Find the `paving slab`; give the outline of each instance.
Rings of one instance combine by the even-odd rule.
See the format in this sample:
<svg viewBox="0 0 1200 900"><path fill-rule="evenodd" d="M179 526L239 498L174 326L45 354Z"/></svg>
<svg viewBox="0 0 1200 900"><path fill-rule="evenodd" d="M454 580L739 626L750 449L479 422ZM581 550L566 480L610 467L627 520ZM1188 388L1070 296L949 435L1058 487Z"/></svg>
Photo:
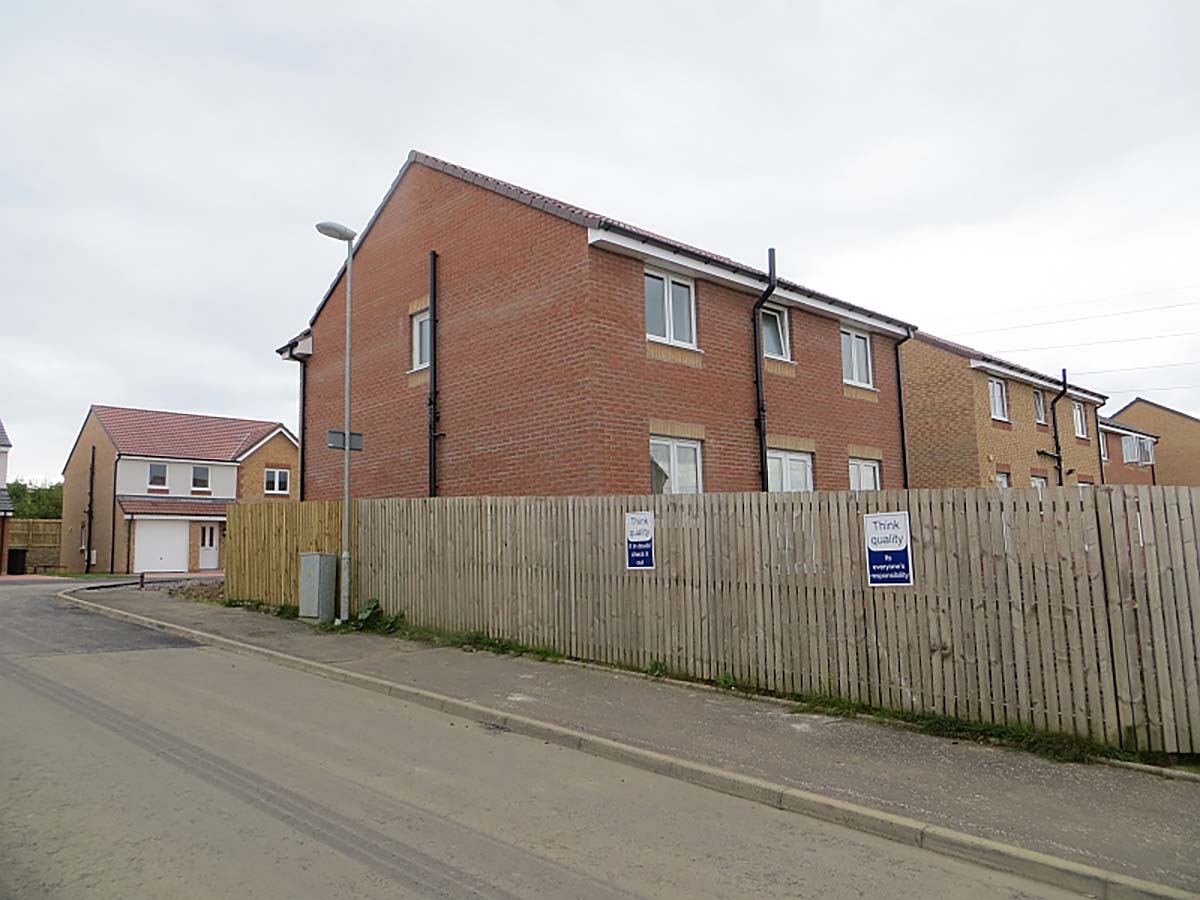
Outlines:
<svg viewBox="0 0 1200 900"><path fill-rule="evenodd" d="M1142 879L1200 892L1200 784L1103 766L1059 763L1015 751L933 737L869 721L791 713L781 705L596 668L430 646L375 634L325 634L304 623L245 610L185 600L154 590L104 589L81 594L90 601L357 672L402 683L637 746Z"/></svg>

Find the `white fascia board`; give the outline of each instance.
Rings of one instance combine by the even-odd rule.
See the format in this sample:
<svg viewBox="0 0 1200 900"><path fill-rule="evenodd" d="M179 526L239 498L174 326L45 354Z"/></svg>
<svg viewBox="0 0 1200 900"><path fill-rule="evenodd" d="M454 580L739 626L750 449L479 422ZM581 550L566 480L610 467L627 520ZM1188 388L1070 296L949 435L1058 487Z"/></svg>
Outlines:
<svg viewBox="0 0 1200 900"><path fill-rule="evenodd" d="M970 364L971 368L978 369L1003 378L1032 385L1052 391L1056 393L1062 388L1061 382L1057 382L1049 378L1036 377L1028 373L979 359L971 359ZM1094 403L1101 405L1107 400L1106 396L1072 388L1067 390L1067 396L1073 399Z"/></svg>
<svg viewBox="0 0 1200 900"><path fill-rule="evenodd" d="M208 460L200 459L134 455L130 454L119 454L119 460L138 460L152 462L169 462L190 464L202 466L221 466L240 467L239 463L235 461L219 460Z"/></svg>
<svg viewBox="0 0 1200 900"><path fill-rule="evenodd" d="M656 246L631 237L603 229L588 228L588 245L623 255L637 258L668 270L758 294L766 287L766 281L747 274L739 273ZM907 330L893 323L780 287L773 292L770 302L780 305L788 305L814 310L871 331L897 336L906 336Z"/></svg>
<svg viewBox="0 0 1200 900"><path fill-rule="evenodd" d="M283 426L279 426L273 431L243 453L237 458L239 462L245 459L280 433L284 434L292 444L298 448L299 444L297 439Z"/></svg>
<svg viewBox="0 0 1200 900"><path fill-rule="evenodd" d="M1119 426L1100 423L1098 428L1103 431L1122 435L1148 439L1156 443L1158 442L1159 438L1154 436Z"/></svg>
<svg viewBox="0 0 1200 900"><path fill-rule="evenodd" d="M124 517L127 520L150 521L226 521L227 517L223 515L203 515L181 514L167 515L169 514L130 514L126 513Z"/></svg>

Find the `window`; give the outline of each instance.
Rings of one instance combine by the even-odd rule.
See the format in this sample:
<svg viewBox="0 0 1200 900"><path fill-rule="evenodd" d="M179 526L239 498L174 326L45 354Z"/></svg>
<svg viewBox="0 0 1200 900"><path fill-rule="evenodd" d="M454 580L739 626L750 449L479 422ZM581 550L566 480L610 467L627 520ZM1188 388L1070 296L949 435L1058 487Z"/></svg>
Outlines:
<svg viewBox="0 0 1200 900"><path fill-rule="evenodd" d="M1150 465L1154 463L1154 442L1151 438L1126 435L1122 437L1122 455L1124 463L1131 463L1141 465Z"/></svg>
<svg viewBox="0 0 1200 900"><path fill-rule="evenodd" d="M645 278L646 333L648 338L694 348L696 344L694 320L693 284L690 280L646 270Z"/></svg>
<svg viewBox="0 0 1200 900"><path fill-rule="evenodd" d="M1035 476L1031 476L1031 485L1037 490L1039 498L1043 497L1043 492L1048 486L1048 481L1047 477L1034 475Z"/></svg>
<svg viewBox="0 0 1200 900"><path fill-rule="evenodd" d="M702 492L701 444L697 441L652 437L650 443L651 491L656 494L694 494Z"/></svg>
<svg viewBox="0 0 1200 900"><path fill-rule="evenodd" d="M1078 402L1073 402L1073 406L1075 433L1076 437L1086 439L1088 438L1088 431L1086 409L1082 403Z"/></svg>
<svg viewBox="0 0 1200 900"><path fill-rule="evenodd" d="M1011 488L1012 486L1011 474L1006 472L996 472L996 484L997 488L1004 489Z"/></svg>
<svg viewBox="0 0 1200 900"><path fill-rule="evenodd" d="M790 344L788 336L788 318L786 310L765 308L761 312L761 324L763 352L765 356L790 361Z"/></svg>
<svg viewBox="0 0 1200 900"><path fill-rule="evenodd" d="M1101 432L1098 437L1101 460L1105 462L1109 461L1108 434Z"/></svg>
<svg viewBox="0 0 1200 900"><path fill-rule="evenodd" d="M163 463L149 463L149 478L148 483L149 487L160 487L165 488L167 485L167 466Z"/></svg>
<svg viewBox="0 0 1200 900"><path fill-rule="evenodd" d="M1006 382L1000 379L991 378L988 383L991 418L1000 421L1009 421L1009 414L1007 388Z"/></svg>
<svg viewBox="0 0 1200 900"><path fill-rule="evenodd" d="M1045 396L1043 390L1035 389L1033 393L1034 398L1035 416L1035 420L1037 424L1047 424L1045 401Z"/></svg>
<svg viewBox="0 0 1200 900"><path fill-rule="evenodd" d="M281 469L267 468L264 473L264 492L267 494L278 494L285 495L290 493L290 472L286 469Z"/></svg>
<svg viewBox="0 0 1200 900"><path fill-rule="evenodd" d="M850 489L855 491L864 490L881 490L881 482L880 461L850 458L849 463Z"/></svg>
<svg viewBox="0 0 1200 900"><path fill-rule="evenodd" d="M209 467L205 466L193 466L192 471L192 488L195 490L208 490L210 485L209 478Z"/></svg>
<svg viewBox="0 0 1200 900"><path fill-rule="evenodd" d="M431 326L429 310L427 309L416 314L411 317L412 347L412 371L428 367L430 363L431 349Z"/></svg>
<svg viewBox="0 0 1200 900"><path fill-rule="evenodd" d="M767 454L768 488L771 492L792 491L809 491L813 490L812 461L812 454L769 450Z"/></svg>
<svg viewBox="0 0 1200 900"><path fill-rule="evenodd" d="M862 387L873 388L873 375L871 361L871 348L869 335L843 327L841 331L843 374L844 383Z"/></svg>

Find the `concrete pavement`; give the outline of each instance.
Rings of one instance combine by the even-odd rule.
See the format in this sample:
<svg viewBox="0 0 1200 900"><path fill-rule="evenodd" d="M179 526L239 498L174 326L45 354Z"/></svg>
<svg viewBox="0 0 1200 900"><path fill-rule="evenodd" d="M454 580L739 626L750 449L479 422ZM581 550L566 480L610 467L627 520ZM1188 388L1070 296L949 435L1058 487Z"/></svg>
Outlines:
<svg viewBox="0 0 1200 900"><path fill-rule="evenodd" d="M1061 891L745 801L272 665L74 609L35 585L0 588L0 895L27 898L95 898L655 897L1066 897ZM240 613L253 632L295 625Z"/></svg>

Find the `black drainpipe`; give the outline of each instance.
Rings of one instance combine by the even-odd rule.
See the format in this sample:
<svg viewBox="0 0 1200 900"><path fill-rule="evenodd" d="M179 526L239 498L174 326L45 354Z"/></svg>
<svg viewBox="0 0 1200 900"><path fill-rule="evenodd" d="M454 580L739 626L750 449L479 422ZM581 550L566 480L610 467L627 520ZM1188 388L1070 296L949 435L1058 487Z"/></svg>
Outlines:
<svg viewBox="0 0 1200 900"><path fill-rule="evenodd" d="M93 524L94 486L96 448L94 444L91 448L89 475L88 502L86 520L85 563L85 573L90 573L91 569L92 536Z"/></svg>
<svg viewBox="0 0 1200 900"><path fill-rule="evenodd" d="M905 336L895 343L895 354L899 407L899 421L901 433L901 457L903 486L906 490L909 486L909 474L905 412L905 400L902 371L901 354L901 346L913 338L913 328L907 327Z"/></svg>
<svg viewBox="0 0 1200 900"><path fill-rule="evenodd" d="M438 430L437 357L437 267L438 253L432 249L429 253L429 304L430 344L428 414L428 454L429 496L435 498L438 494L437 463L436 445L439 434Z"/></svg>
<svg viewBox="0 0 1200 900"><path fill-rule="evenodd" d="M776 289L777 284L774 247L768 249L768 284L754 305L752 313L752 326L754 341L755 365L755 381L757 408L756 426L758 434L760 477L760 489L764 492L769 491L769 484L767 462L767 431L764 377L764 359L762 345L760 314L764 305Z"/></svg>
<svg viewBox="0 0 1200 900"><path fill-rule="evenodd" d="M1064 466L1057 410L1057 406L1066 394L1068 389L1067 370L1062 369L1062 386L1051 402L1053 438L1055 450L1053 456L1056 468L1058 485L1065 486Z"/></svg>
<svg viewBox="0 0 1200 900"><path fill-rule="evenodd" d="M116 453L114 460L112 500L112 504L110 528L110 563L109 574L115 573L115 556L116 524L117 518L116 514L117 504L116 494L117 478L117 471L120 457L120 453Z"/></svg>

